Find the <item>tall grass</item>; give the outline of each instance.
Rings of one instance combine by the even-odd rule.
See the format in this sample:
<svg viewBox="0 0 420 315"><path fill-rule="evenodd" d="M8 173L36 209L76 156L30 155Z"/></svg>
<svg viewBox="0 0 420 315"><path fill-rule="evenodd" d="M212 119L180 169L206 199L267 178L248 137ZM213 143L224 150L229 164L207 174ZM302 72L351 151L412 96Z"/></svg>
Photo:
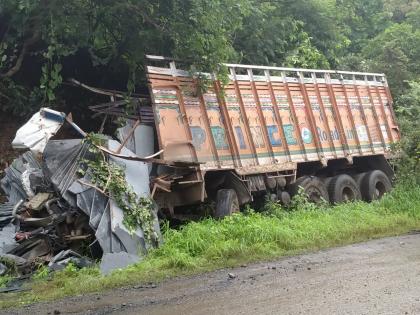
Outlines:
<svg viewBox="0 0 420 315"><path fill-rule="evenodd" d="M49 281L37 280L31 284L32 291L21 294L0 295L0 307L6 307L20 303L25 304L29 302L52 299L65 296L96 291L140 282L155 281L178 275L197 273L259 260L268 259L324 248L357 242L380 237L401 234L420 227L420 187L415 185L399 185L381 200L369 204L362 202L343 204L331 207L325 206L317 207L302 201L295 205L295 211L288 211L273 203L267 205L263 213L250 212L245 214L236 214L222 220L206 219L199 222L192 222L177 230L164 227L164 236L165 242L163 246L151 252L145 260L137 264L115 272L109 276L101 276L97 268L83 269L79 271L69 268L53 275Z"/></svg>

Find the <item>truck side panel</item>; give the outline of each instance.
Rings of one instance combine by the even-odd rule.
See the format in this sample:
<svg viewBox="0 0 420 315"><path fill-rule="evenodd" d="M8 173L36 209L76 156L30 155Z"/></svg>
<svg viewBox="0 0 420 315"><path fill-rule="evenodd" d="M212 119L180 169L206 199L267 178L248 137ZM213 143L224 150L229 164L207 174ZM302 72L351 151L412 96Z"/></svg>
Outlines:
<svg viewBox="0 0 420 315"><path fill-rule="evenodd" d="M322 72L318 70L272 71L268 68L255 75L252 69L242 69L241 74L236 73L238 65L231 67L230 81L223 89L218 80L210 79L212 83L204 94L197 93L198 82L190 77L189 73L178 69L173 65L169 68L148 67L148 75L160 145L165 159L176 161L181 160L202 162L201 170L213 170L222 168L235 169L241 174L275 171L296 167L296 163L308 161L319 161L324 164L331 159L381 154L387 154L391 143L399 140L399 134L392 108L392 100L384 76L344 73L345 78L332 78L336 73L329 71Z"/></svg>

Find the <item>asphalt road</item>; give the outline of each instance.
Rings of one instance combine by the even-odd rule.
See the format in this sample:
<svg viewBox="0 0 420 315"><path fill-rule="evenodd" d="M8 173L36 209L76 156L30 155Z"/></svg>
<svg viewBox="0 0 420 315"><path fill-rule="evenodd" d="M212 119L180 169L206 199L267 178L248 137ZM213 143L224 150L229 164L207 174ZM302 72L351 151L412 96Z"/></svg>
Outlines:
<svg viewBox="0 0 420 315"><path fill-rule="evenodd" d="M222 270L197 276L172 279L156 285L138 286L114 290L99 294L80 296L46 304L38 304L15 310L6 311L5 314L153 314L159 315L170 314L314 314L420 314L420 234L413 234L404 236L389 238L282 259L268 263L260 263L227 270Z"/></svg>

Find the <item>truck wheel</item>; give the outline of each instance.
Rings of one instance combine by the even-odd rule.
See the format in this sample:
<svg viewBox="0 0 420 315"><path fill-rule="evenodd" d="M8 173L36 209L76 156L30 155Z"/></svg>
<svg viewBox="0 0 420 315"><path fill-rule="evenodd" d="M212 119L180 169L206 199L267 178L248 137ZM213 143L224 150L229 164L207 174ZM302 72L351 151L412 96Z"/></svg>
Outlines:
<svg viewBox="0 0 420 315"><path fill-rule="evenodd" d="M304 192L307 196L309 201L316 203L321 203L323 199L328 202L329 200L328 190L323 182L320 178L313 176L305 176L298 178L294 184L292 184L290 191L291 195L294 196L299 193L299 187L302 187Z"/></svg>
<svg viewBox="0 0 420 315"><path fill-rule="evenodd" d="M220 189L217 193L216 207L214 215L215 218L222 218L226 216L228 216L235 212L239 212L239 203L237 195L234 189Z"/></svg>
<svg viewBox="0 0 420 315"><path fill-rule="evenodd" d="M347 202L361 199L361 193L358 185L354 179L350 176L346 174L341 174L343 175L338 175L332 178L329 184L328 189L331 203L336 203Z"/></svg>
<svg viewBox="0 0 420 315"><path fill-rule="evenodd" d="M375 170L370 172L369 172L362 178L361 185L362 196L365 201L370 201L380 199L384 194L388 192L392 189L392 185L390 180L385 173L379 170Z"/></svg>
<svg viewBox="0 0 420 315"><path fill-rule="evenodd" d="M353 178L356 182L357 183L360 190L361 191L362 191L361 184L363 179L367 173L368 172L363 172L365 173L359 173L352 176Z"/></svg>

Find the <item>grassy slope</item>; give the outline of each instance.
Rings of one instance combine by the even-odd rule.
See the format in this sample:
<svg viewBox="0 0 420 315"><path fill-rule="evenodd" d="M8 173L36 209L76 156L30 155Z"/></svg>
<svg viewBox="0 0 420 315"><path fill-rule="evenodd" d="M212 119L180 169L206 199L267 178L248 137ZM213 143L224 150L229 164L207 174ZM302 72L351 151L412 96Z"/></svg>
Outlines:
<svg viewBox="0 0 420 315"><path fill-rule="evenodd" d="M401 234L420 227L420 187L398 186L391 194L386 196L380 201L367 204L362 202L340 205L328 208L316 208L305 203L299 203L299 210L290 212L271 206L268 214L250 213L246 215L240 214L218 221L207 219L197 223L191 223L178 230L165 230L165 244L160 248L152 252L143 262L105 277L101 276L97 268L86 269L78 271L71 267L55 275L49 280L35 280L31 285L33 290L17 294L0 295L0 307L14 306L32 302L59 298L65 296L97 291L135 283L161 280L171 276L197 273L254 261L269 259L318 249L363 241L368 239Z"/></svg>

